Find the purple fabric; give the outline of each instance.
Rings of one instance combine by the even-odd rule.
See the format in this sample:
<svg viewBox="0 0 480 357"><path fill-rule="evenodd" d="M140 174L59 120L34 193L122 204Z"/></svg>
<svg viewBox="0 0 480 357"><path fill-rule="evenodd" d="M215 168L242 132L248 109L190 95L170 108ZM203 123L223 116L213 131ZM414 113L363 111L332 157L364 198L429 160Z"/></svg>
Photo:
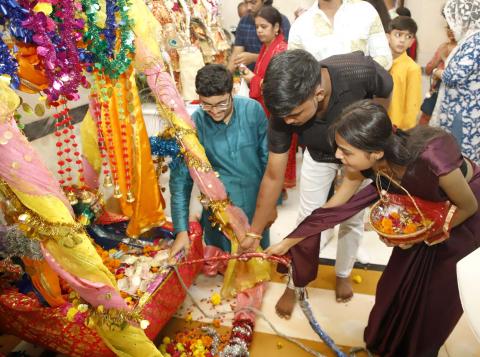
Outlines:
<svg viewBox="0 0 480 357"><path fill-rule="evenodd" d="M456 274L456 263L480 246L480 212L477 213L451 231L450 238L442 243L432 246L420 243L409 249L394 248L389 261L377 286L376 299L364 335L367 347L371 352L383 356L400 356L404 357L423 356L437 356L439 350L457 323L463 312L459 296ZM294 266L294 280L305 284L315 278L317 270L319 239L316 239L321 231L331 227L368 205L369 198L373 200L374 187L370 186L361 191L345 205L329 209L317 209L289 237L312 236L291 250ZM446 196L439 186L439 176L446 174L461 166L462 157L456 141L449 134L441 137L431 140L419 158L409 166L402 180L402 184L410 193L426 200L437 201L445 200ZM474 165L474 175L469 184L478 201L480 201L480 168Z"/></svg>
<svg viewBox="0 0 480 357"><path fill-rule="evenodd" d="M293 273L293 279L296 286L301 287L305 286L316 278L318 269L320 248L320 233L325 230L331 228L353 216L368 206L378 198L376 187L373 185L369 185L359 192L350 200L344 205L332 208L320 208L313 211L287 238L293 238L308 237L301 242L290 249L289 253L292 259ZM286 272L284 266L278 265L279 272Z"/></svg>

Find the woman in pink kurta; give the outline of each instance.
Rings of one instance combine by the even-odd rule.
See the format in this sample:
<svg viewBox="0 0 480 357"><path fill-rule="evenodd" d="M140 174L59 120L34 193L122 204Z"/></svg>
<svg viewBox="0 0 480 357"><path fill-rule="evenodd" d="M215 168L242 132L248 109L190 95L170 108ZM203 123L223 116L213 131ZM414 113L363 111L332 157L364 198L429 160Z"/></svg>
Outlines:
<svg viewBox="0 0 480 357"><path fill-rule="evenodd" d="M286 51L288 46L281 29L282 19L280 12L275 8L271 6L265 6L255 15L255 21L257 34L263 45L260 52L253 72L244 66L241 67L242 73L242 77L249 83L250 91L250 98L257 100L262 106L267 116L270 117L270 114L264 103L262 92L262 85L265 74L271 59L277 54ZM289 153L289 158L286 171L284 185L284 189L296 187L296 158L297 136L293 135Z"/></svg>

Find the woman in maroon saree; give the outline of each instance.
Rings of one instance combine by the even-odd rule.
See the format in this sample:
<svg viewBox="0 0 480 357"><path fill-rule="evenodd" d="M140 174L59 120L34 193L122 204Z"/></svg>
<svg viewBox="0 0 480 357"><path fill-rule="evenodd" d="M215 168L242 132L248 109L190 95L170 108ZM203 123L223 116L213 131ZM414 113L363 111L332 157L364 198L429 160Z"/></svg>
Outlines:
<svg viewBox="0 0 480 357"><path fill-rule="evenodd" d="M424 357L437 356L439 350L457 323L463 312L461 305L456 278L456 263L480 246L480 214L477 207L480 196L480 168L462 156L454 137L441 130L428 127L418 127L406 132L394 129L384 109L368 101L363 101L354 104L345 110L335 127L336 155L342 162L347 173L341 186L325 206L316 210L299 225L286 239L266 251L270 254L284 254L288 251L292 258L294 269L294 281L296 286L304 286L315 279L318 266L320 232L332 227L379 199L376 188L373 184L354 195L356 188L364 177L375 178L377 172L383 172L394 178L413 195L426 200L436 202L449 200L458 207L452 219L450 237L441 243L429 246L422 242L411 246L395 247L388 263L378 283L375 304L370 314L364 337L368 350L380 356Z"/></svg>
<svg viewBox="0 0 480 357"><path fill-rule="evenodd" d="M242 67L242 77L249 83L250 91L250 98L257 100L262 106L268 118L271 116L264 103L261 86L268 66L273 56L287 50L288 45L281 31L282 16L278 10L271 6L263 6L255 17L255 22L258 36L263 45L261 49L253 72L246 67ZM289 153L289 157L285 174L284 189L296 187L296 152L298 137L297 135L293 135Z"/></svg>

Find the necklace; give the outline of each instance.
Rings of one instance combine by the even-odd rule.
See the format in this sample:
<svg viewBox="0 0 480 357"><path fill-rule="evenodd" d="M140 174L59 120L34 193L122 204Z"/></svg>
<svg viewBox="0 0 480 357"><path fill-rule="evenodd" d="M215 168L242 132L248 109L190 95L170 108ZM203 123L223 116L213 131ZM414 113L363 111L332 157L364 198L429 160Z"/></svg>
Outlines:
<svg viewBox="0 0 480 357"><path fill-rule="evenodd" d="M100 10L100 6L97 0L82 0L82 4L87 18L86 22L88 27L84 35L84 39L87 44L89 51L94 54L95 68L103 72L111 78L116 79L129 68L132 60L131 57L134 52L134 35L131 29L132 21L128 16L129 4L128 0L116 0L116 6L111 3L107 5L107 13L108 17L107 24L108 28L104 31L97 26L97 14ZM116 32L117 26L120 37L120 44L118 52L114 54L116 36L112 35ZM120 21L118 25L114 23L114 10L117 9L120 15Z"/></svg>

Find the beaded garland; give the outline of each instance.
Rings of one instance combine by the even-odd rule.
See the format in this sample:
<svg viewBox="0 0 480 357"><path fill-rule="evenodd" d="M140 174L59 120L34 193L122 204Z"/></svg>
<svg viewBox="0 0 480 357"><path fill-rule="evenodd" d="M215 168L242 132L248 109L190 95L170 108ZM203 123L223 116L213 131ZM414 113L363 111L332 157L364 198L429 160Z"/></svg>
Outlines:
<svg viewBox="0 0 480 357"><path fill-rule="evenodd" d="M57 144L56 142L58 161L57 162L59 169L57 171L61 178L59 181L60 185L67 191L67 196L72 204L77 204L75 196L73 193L73 178L72 176L73 166L76 165L79 176L79 188L83 190L85 179L83 173L83 165L74 132L74 126L72 123L72 117L64 99L63 99L58 103L64 106L62 110L57 112L53 116L56 121L54 134L57 139Z"/></svg>
<svg viewBox="0 0 480 357"><path fill-rule="evenodd" d="M108 40L111 38L109 31L106 35L104 30L97 26L97 14L100 10L100 6L97 0L82 0L83 10L85 11L87 19L87 29L84 35L84 40L87 44L89 51L93 53L95 62L95 68L103 72L111 78L116 79L129 68L132 60L131 57L134 52L134 34L131 28L132 24L132 20L128 16L129 5L128 0L117 0L116 8L120 15L120 21L118 27L120 38L120 47L117 54L109 54L109 49L116 46L110 45Z"/></svg>
<svg viewBox="0 0 480 357"><path fill-rule="evenodd" d="M96 92L99 95L98 100L100 104L98 116L101 120L97 120L97 129L102 130L102 121L105 126L105 135L99 136L102 143L109 158L110 170L107 169L107 165L104 165L104 173L106 178L104 184L105 187L110 187L113 183L115 186L114 194L115 198L122 198L122 193L120 192L117 161L114 152L114 145L112 123L109 108L109 97L114 93L109 83L107 86L107 79L103 74L96 72L95 74ZM111 175L107 172L111 170Z"/></svg>

